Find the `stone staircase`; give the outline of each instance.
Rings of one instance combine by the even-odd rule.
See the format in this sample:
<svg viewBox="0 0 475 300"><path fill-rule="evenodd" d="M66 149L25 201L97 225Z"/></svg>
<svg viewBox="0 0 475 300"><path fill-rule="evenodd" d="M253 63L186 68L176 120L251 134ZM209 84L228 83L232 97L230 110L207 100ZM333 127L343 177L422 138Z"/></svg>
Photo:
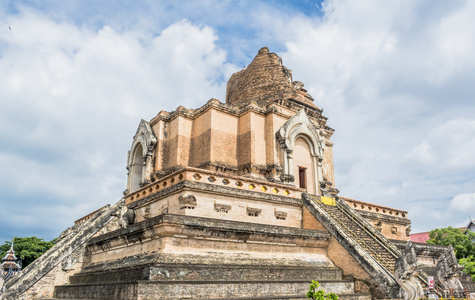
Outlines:
<svg viewBox="0 0 475 300"><path fill-rule="evenodd" d="M101 229L114 218L113 216L124 204L123 199L112 206L108 205L93 213L88 219L69 228L62 234L54 246L20 272L17 276L14 277L5 284L5 289L4 293L0 293L0 300L12 300L26 297L27 299L31 296L23 294L39 281L46 277L48 273L52 271L59 264L66 258L74 252L79 250L92 237Z"/></svg>
<svg viewBox="0 0 475 300"><path fill-rule="evenodd" d="M305 193L302 194L303 202L306 207L325 227L336 239L360 264L372 277L383 293L390 298L399 298L400 288L394 276L395 262L400 253L396 247L343 200L337 199L334 205L323 204L320 197L315 195Z"/></svg>
<svg viewBox="0 0 475 300"><path fill-rule="evenodd" d="M373 257L387 270L394 275L394 270L397 254L386 245L385 241L380 239L365 227L365 225L358 221L351 212L346 210L339 202L336 206L322 205L322 208L339 224L342 229L356 241L368 253Z"/></svg>

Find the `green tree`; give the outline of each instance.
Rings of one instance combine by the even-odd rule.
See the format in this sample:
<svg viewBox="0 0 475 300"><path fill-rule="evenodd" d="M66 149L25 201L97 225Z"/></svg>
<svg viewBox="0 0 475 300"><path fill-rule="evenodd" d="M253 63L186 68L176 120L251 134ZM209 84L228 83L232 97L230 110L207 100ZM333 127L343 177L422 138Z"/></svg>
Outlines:
<svg viewBox="0 0 475 300"><path fill-rule="evenodd" d="M458 228L447 227L449 228L435 229L429 232L430 239L426 242L430 244L445 245L447 246L451 244L454 249L457 258L460 265L464 266L463 272L470 274L473 280L475 280L475 233L470 231L464 232L465 231Z"/></svg>
<svg viewBox="0 0 475 300"><path fill-rule="evenodd" d="M475 256L472 255L468 257L460 259L459 262L460 265L464 266L464 268L463 272L467 273L465 274L470 274L473 281L475 281Z"/></svg>
<svg viewBox="0 0 475 300"><path fill-rule="evenodd" d="M49 242L41 238L35 237L30 237L20 238L16 237L14 240L14 249L16 257L21 259L23 268L27 266L49 249L54 245L53 241ZM4 257L11 246L11 242L6 242L0 246L0 258Z"/></svg>
<svg viewBox="0 0 475 300"><path fill-rule="evenodd" d="M429 244L446 245L444 246L452 245L455 251L457 259L466 258L471 255L475 255L475 243L473 242L475 239L475 233L468 231L466 235L463 231L458 228L447 227L446 228L435 229L429 232L430 239L426 242Z"/></svg>
<svg viewBox="0 0 475 300"><path fill-rule="evenodd" d="M306 297L315 300L338 300L339 297L335 294L331 292L327 293L327 294L322 290L317 290L318 286L319 288L319 284L316 280L314 282L313 279Z"/></svg>

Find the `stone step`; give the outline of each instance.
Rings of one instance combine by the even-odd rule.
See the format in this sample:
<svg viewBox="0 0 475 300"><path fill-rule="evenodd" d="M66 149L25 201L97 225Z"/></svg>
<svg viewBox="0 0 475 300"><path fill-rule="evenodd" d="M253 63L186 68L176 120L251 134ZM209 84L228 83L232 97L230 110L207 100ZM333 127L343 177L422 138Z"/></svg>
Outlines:
<svg viewBox="0 0 475 300"><path fill-rule="evenodd" d="M262 297L244 298L217 298L220 300L262 300L267 299L278 300L297 299L301 300L305 299L309 299L304 295L294 295L290 296L279 296L275 297L271 296ZM340 294L339 299L344 300L370 300L371 298L371 294L368 294L356 293L354 294L349 294L341 295Z"/></svg>
<svg viewBox="0 0 475 300"><path fill-rule="evenodd" d="M344 201L340 199L336 199L336 205L332 206L323 204L320 197L312 194L303 193L302 198L305 206L322 224L332 235L365 269L375 282L373 292L381 297L398 298L400 287L394 276L395 257L391 253L399 253L393 244L389 241L359 214Z"/></svg>
<svg viewBox="0 0 475 300"><path fill-rule="evenodd" d="M381 263L385 265L384 261L387 261L390 266L395 265L396 258L385 248L364 230L343 212L339 207L335 206L331 206L323 205L324 210L331 215L334 219L338 219L346 228L342 228L348 233L353 232L354 236L358 237L356 241L367 251L370 253L377 253L378 255L374 257ZM392 273L393 268L389 268Z"/></svg>
<svg viewBox="0 0 475 300"><path fill-rule="evenodd" d="M55 299L162 299L166 300L177 299L260 299L291 299L299 296L294 295L305 295L310 285L310 281L204 281L149 281L144 281L113 283L89 284L74 284L61 286L57 286L55 290ZM320 281L320 288L328 292L333 292L340 296L347 295L351 298L342 298L345 299L367 299L365 294L361 296L354 293L354 286L353 281L345 280L338 281ZM350 295L357 295L354 298Z"/></svg>
<svg viewBox="0 0 475 300"><path fill-rule="evenodd" d="M243 298L213 298L219 300L262 300L266 299L279 300L286 300L291 299L304 300L309 299L304 295L292 295L288 296L267 296L263 297ZM339 295L339 300L371 300L371 294L357 293L349 294ZM61 298L42 298L40 299L34 299L37 300L58 300ZM77 298L68 300L95 300L92 298L87 299L85 298ZM205 298L208 299L210 298Z"/></svg>
<svg viewBox="0 0 475 300"><path fill-rule="evenodd" d="M302 267L274 266L227 265L199 265L191 264L187 265L171 264L153 264L155 265L138 266L127 268L112 270L106 270L99 272L85 272L79 273L70 277L70 284L84 284L129 281L151 280L180 281L201 281L205 278L210 281L251 281L256 280L261 281L265 280L276 281L307 281L311 279L319 281L342 280L342 273L341 269L334 267L322 267L308 266Z"/></svg>
<svg viewBox="0 0 475 300"><path fill-rule="evenodd" d="M14 298L18 295L22 294L44 277L67 257L71 255L76 251L80 251L84 247L85 243L114 218L113 215L117 213L121 209L124 204L123 199L112 206L107 205L90 215L88 219L69 228L63 232L64 236L60 237L54 246L29 265L21 272L10 280L5 285L5 291L3 295L4 299Z"/></svg>

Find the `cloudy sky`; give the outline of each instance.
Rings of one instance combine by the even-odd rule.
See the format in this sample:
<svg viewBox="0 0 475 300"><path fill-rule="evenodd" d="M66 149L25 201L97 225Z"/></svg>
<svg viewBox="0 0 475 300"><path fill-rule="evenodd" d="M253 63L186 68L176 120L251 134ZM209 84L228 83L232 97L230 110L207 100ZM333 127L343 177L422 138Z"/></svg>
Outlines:
<svg viewBox="0 0 475 300"><path fill-rule="evenodd" d="M294 80L302 81L336 131L333 137L337 187L343 196L408 210L414 232L426 231L437 227L467 225L470 216L475 219L475 24L475 1L404 0L398 1L363 0L305 1L124 1L12 1L0 1L0 243L14 236L38 236L50 240L82 216L106 204L118 202L126 185L126 155L141 118L149 120L161 110L173 110L180 105L196 109L214 97L224 102L225 84L230 75L250 63L260 47L267 46L283 58L284 65L293 70Z"/></svg>

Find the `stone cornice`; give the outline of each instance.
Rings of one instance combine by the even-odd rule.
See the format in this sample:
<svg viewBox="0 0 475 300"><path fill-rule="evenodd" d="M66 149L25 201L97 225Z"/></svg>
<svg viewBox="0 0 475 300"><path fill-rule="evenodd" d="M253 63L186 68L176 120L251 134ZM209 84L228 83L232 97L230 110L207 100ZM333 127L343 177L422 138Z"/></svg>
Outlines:
<svg viewBox="0 0 475 300"><path fill-rule="evenodd" d="M410 225L411 223L410 219L405 218L390 216L378 213L361 210L356 210L359 214L366 218L376 220L382 220L387 222L400 224L405 225Z"/></svg>
<svg viewBox="0 0 475 300"><path fill-rule="evenodd" d="M445 252L449 249L449 246L428 244L416 242L411 242L412 246L413 246L415 251L418 256L423 255L421 256L426 256L433 257L437 259ZM405 241L395 240L391 240L392 243L396 245L399 249L404 249L406 246L407 242Z"/></svg>
<svg viewBox="0 0 475 300"><path fill-rule="evenodd" d="M304 108L309 117L319 124L324 129L327 131L329 136L335 131L326 125L327 118L322 115L323 110L309 106L293 99L284 99L273 101L264 107L260 106L255 102L246 103L238 107L219 102L219 100L212 98L203 106L197 109L188 109L180 105L175 111L170 112L162 111L149 121L152 126L161 121L169 122L179 116L191 119L194 119L212 108L238 117L250 111L265 115L272 113L286 117L290 117L280 111L276 106L283 106L295 112L296 113L303 108Z"/></svg>
<svg viewBox="0 0 475 300"><path fill-rule="evenodd" d="M391 216L407 218L408 211L393 208L372 203L362 201L340 196L339 198L343 200L348 203L351 207L359 212L363 211L372 212L387 216Z"/></svg>
<svg viewBox="0 0 475 300"><path fill-rule="evenodd" d="M134 208L165 197L183 190L187 190L207 192L214 194L221 194L231 196L238 198L250 199L254 199L266 202L280 203L284 203L297 206L301 206L301 200L289 197L275 195L262 193L260 192L214 185L200 182L194 182L187 180L178 183L170 187L154 193L138 200L134 200L133 202L128 202L127 205L130 208Z"/></svg>
<svg viewBox="0 0 475 300"><path fill-rule="evenodd" d="M125 203L128 205L139 200L142 204L142 199L157 199L178 188L190 187L201 188L201 190L212 191L222 193L231 193L234 195L244 194L248 197L258 197L255 199L269 199L269 201L285 202L291 200L275 200L278 199L287 199L291 198L295 201L300 201L301 192L305 190L296 187L280 183L233 175L189 167L182 167L175 172L165 176L125 196ZM184 184L185 180L189 182ZM245 193L252 192L249 194Z"/></svg>
<svg viewBox="0 0 475 300"><path fill-rule="evenodd" d="M183 225L188 227L230 232L237 232L241 234L258 234L291 237L300 237L306 239L320 239L329 240L331 236L328 232L320 230L315 230L281 226L242 222L210 218L169 214L163 214L121 229L92 238L87 243L87 245L101 244L109 240L133 234L141 230L157 225L166 223L171 224Z"/></svg>

